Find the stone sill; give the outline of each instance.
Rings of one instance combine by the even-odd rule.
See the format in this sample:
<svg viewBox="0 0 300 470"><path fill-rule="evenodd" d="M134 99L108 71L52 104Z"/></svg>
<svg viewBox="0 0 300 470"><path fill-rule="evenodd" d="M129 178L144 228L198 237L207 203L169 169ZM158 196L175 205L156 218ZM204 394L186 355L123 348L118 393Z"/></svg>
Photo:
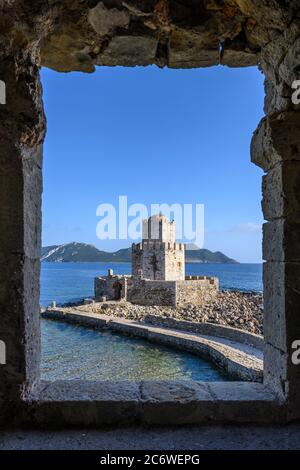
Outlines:
<svg viewBox="0 0 300 470"><path fill-rule="evenodd" d="M6 427L30 426L39 428L86 427L145 425L143 426L233 423L283 423L285 408L265 386L259 383L231 382L158 381L129 382L121 381L117 382L103 381L75 381L40 382L27 400L18 405L14 403L0 403L0 424Z"/></svg>

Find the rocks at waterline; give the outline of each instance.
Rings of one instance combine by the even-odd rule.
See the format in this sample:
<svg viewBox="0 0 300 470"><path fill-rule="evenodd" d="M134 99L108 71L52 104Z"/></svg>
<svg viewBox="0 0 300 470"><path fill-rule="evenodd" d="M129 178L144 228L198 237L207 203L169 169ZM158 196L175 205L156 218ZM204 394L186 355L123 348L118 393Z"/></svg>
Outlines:
<svg viewBox="0 0 300 470"><path fill-rule="evenodd" d="M89 311L114 317L124 318L139 321L143 321L147 315L154 315L183 320L197 322L207 322L234 327L257 334L263 334L263 298L262 294L256 293L246 293L234 291L220 291L216 297L200 308L191 304L181 308L156 306L144 306L134 305L128 302L96 302L89 305L78 305L76 309L84 311Z"/></svg>

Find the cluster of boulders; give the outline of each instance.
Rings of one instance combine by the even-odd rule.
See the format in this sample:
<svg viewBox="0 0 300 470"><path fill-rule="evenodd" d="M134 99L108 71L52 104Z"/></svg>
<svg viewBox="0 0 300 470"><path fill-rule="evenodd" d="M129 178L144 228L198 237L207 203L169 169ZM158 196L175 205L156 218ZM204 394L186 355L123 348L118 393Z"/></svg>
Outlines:
<svg viewBox="0 0 300 470"><path fill-rule="evenodd" d="M247 293L232 291L221 291L211 300L201 307L190 304L183 307L155 306L145 306L135 305L128 302L112 302L92 303L88 305L77 306L78 310L89 311L114 317L119 317L139 321L147 320L147 316L151 315L195 322L207 322L230 326L248 331L252 333L263 334L263 298L262 294L256 293Z"/></svg>
<svg viewBox="0 0 300 470"><path fill-rule="evenodd" d="M218 293L215 299L206 304L201 310L202 321L231 326L237 328L246 330L252 333L261 334L263 333L263 295L256 293L245 293L239 292L226 291Z"/></svg>

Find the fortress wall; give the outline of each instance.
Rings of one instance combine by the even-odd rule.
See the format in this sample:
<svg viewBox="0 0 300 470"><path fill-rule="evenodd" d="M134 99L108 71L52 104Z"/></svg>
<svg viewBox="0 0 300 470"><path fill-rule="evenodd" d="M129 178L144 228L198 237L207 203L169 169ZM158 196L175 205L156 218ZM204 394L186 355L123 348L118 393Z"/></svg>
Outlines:
<svg viewBox="0 0 300 470"><path fill-rule="evenodd" d="M94 282L95 300L100 301L102 297L106 297L107 300L118 300L126 298L127 286L126 287L127 282L127 278L123 277L114 276L112 277L106 277L100 278L102 277L95 278Z"/></svg>
<svg viewBox="0 0 300 470"><path fill-rule="evenodd" d="M214 298L218 292L219 288L218 279L216 278L206 278L201 279L200 278L192 280L180 281L176 281L176 300L177 306L183 306L189 304L197 305L202 306L207 302Z"/></svg>
<svg viewBox="0 0 300 470"><path fill-rule="evenodd" d="M127 300L135 304L143 305L147 305L176 306L176 282L172 281L146 280L135 279L128 288L127 295Z"/></svg>
<svg viewBox="0 0 300 470"><path fill-rule="evenodd" d="M117 300L124 299L135 304L144 305L179 306L183 306L190 304L202 306L216 295L219 289L219 284L217 278L195 276L188 276L186 280L179 281L171 280L149 280L119 276L103 277L95 278L95 300L100 301L102 297L106 297L106 300Z"/></svg>

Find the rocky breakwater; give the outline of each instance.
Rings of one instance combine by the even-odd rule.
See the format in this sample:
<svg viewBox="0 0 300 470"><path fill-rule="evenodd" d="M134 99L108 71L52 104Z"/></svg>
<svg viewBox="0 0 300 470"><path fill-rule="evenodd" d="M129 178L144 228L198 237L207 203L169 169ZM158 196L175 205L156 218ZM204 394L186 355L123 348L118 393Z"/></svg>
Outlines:
<svg viewBox="0 0 300 470"><path fill-rule="evenodd" d="M252 333L259 334L263 334L263 298L262 294L254 293L247 293L232 291L220 291L216 297L209 301L201 308L191 304L183 307L141 306L132 304L128 302L114 302L92 303L88 305L80 305L76 307L77 310L88 311L105 315L139 321L147 321L147 315L155 315L159 317L170 318L195 322L206 322L238 328Z"/></svg>

